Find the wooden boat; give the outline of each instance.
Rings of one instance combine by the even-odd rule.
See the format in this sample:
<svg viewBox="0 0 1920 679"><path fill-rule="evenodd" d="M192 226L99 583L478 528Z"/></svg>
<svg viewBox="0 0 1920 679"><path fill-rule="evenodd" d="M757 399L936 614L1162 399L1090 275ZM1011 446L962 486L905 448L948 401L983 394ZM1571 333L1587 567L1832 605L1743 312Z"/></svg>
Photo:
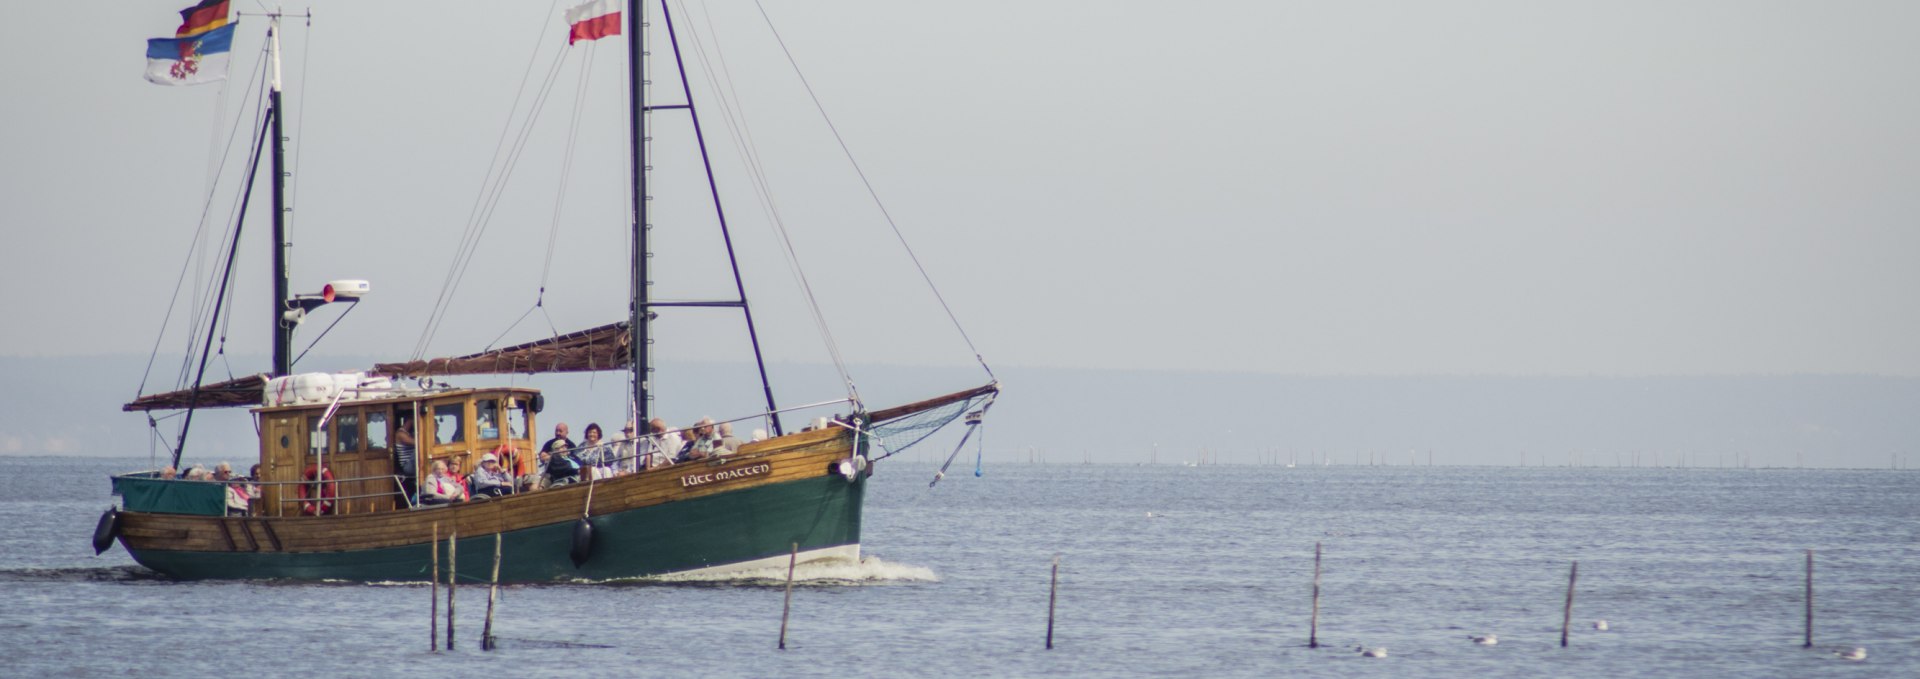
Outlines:
<svg viewBox="0 0 1920 679"><path fill-rule="evenodd" d="M274 371L145 397L124 406L129 411L184 409L176 467L196 408L252 406L259 435L260 475L248 483L169 478L158 470L119 475L112 480L123 505L103 514L94 538L97 551L119 542L141 565L174 577L389 581L426 580L435 555L456 540L471 554L490 553L497 534L503 547L500 578L510 582L598 580L763 567L799 560L859 559L865 480L873 474L876 445L893 453L963 415L973 427L1000 390L997 382L893 408L868 411L854 394L844 400L846 411L790 434L784 431L761 365L766 408L747 417L770 422L774 436L740 445L736 452L651 469L632 459L651 445L647 439L622 441L635 471L562 486L435 506L420 506L409 491L434 461L471 471L483 455L497 456L516 475L535 475L542 394L533 388L454 388L432 382L438 376L619 369L632 372L635 421L647 423L650 398L647 330L655 308L688 304L649 301L646 286L646 201L635 201L632 317L625 322L461 357L375 365L368 373L312 377L319 389L308 395L289 358L292 335L304 314L353 291L355 281L317 296L287 295L281 217L281 92L274 76L260 144L272 152L275 247ZM627 12L633 121L634 196L646 195L644 91L638 75L645 50L641 12ZM462 577L490 575L491 561L474 557L460 561ZM273 73L278 73L277 15L268 32ZM748 309L743 286L739 298L710 305ZM251 486L258 492L234 503L234 491ZM887 442L890 426L911 442Z"/></svg>

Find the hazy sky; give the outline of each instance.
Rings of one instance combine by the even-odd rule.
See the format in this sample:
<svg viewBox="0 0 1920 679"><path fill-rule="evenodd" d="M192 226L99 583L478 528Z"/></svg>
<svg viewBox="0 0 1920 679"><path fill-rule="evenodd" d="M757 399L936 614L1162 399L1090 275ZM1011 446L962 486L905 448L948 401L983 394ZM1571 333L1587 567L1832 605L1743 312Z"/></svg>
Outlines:
<svg viewBox="0 0 1920 679"><path fill-rule="evenodd" d="M1241 370L1315 374L1656 374L1842 372L1919 376L1920 204L1920 4L1909 2L1194 2L767 2L765 6L889 208L990 361L1031 366ZM257 16L241 20L228 87L165 88L142 81L144 39L170 34L188 0L112 4L16 3L0 32L0 224L0 355L143 353L151 347L265 31ZM407 357L422 332L530 59L538 85L565 32L549 2L315 0L313 26L288 26L286 68L297 157L294 288L310 292L328 278L370 278L375 293L327 339L327 353ZM782 215L846 354L863 363L963 364L969 360L799 88L751 3L689 4L678 20L691 61L694 33L737 92ZM531 307L540 284L581 65L596 50L548 281L546 314L561 331L617 320L625 315L623 38L573 48L432 353L464 353L484 347ZM681 299L723 296L729 284L681 113L658 113L656 295ZM768 351L778 361L825 359L715 103L699 98ZM675 312L660 321L662 360L739 358L738 319L719 312ZM265 200L247 232L231 342L265 352ZM237 158L214 194L216 225L232 204ZM664 65L654 72L658 102L678 102L678 84ZM504 341L532 340L548 330L538 311ZM323 310L302 334L301 347L335 314Z"/></svg>

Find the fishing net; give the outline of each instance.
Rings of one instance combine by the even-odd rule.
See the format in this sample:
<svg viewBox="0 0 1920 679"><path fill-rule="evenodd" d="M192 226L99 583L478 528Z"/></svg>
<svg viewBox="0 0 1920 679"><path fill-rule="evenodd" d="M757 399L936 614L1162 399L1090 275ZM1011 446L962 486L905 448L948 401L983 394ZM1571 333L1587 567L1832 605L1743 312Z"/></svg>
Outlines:
<svg viewBox="0 0 1920 679"><path fill-rule="evenodd" d="M888 456L899 453L931 436L949 424L966 416L970 424L978 422L978 418L997 393L990 391L890 420L869 427L867 433L870 441L877 443L883 448Z"/></svg>

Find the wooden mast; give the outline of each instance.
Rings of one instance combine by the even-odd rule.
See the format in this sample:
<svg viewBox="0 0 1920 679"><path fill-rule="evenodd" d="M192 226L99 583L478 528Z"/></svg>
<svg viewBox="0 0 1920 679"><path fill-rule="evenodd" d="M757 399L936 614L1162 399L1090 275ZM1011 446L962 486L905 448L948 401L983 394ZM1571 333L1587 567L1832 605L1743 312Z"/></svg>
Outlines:
<svg viewBox="0 0 1920 679"><path fill-rule="evenodd" d="M270 97L272 188L271 198L273 259L272 263L273 347L273 376L290 375L292 362L291 346L294 323L285 318L289 299L288 248L285 227L285 156L284 149L281 66L279 43L279 15L270 16L268 40L270 56Z"/></svg>
<svg viewBox="0 0 1920 679"><path fill-rule="evenodd" d="M630 343L634 409L637 426L644 428L650 417L650 345L647 266L649 256L646 180L648 167L645 153L647 136L644 63L646 22L642 18L646 2L639 0L625 7L628 39L629 103L633 215L630 326L632 339Z"/></svg>

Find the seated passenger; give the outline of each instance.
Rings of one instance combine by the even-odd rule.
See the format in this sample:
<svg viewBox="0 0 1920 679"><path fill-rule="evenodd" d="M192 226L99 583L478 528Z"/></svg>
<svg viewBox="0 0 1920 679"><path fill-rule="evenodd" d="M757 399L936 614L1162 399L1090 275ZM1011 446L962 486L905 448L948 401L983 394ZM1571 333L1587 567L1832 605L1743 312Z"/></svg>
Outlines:
<svg viewBox="0 0 1920 679"><path fill-rule="evenodd" d="M498 497L515 493L513 477L503 469L494 453L488 453L481 457L480 466L469 478L474 495L484 495Z"/></svg>
<svg viewBox="0 0 1920 679"><path fill-rule="evenodd" d="M686 446L680 456L682 461L704 460L714 455L720 441L715 433L713 423L710 418L704 418L689 429L692 439Z"/></svg>
<svg viewBox="0 0 1920 679"><path fill-rule="evenodd" d="M549 486L556 486L574 483L580 480L580 465L578 460L574 457L571 448L563 442L555 446L555 450L550 451L550 458L546 467L547 482Z"/></svg>
<svg viewBox="0 0 1920 679"><path fill-rule="evenodd" d="M164 466L159 472L157 478L163 480L173 480L177 478L178 474L177 470L171 466Z"/></svg>
<svg viewBox="0 0 1920 679"><path fill-rule="evenodd" d="M722 422L718 426L718 445L724 449L724 454L737 452L739 448L744 442L734 435L731 423Z"/></svg>
<svg viewBox="0 0 1920 679"><path fill-rule="evenodd" d="M226 496L225 503L227 516L249 516L251 496L249 490L251 485L242 483L230 483L225 490Z"/></svg>
<svg viewBox="0 0 1920 679"><path fill-rule="evenodd" d="M242 479L241 490L248 497L249 501L254 498L258 498L262 495L258 484L260 480L260 464L255 464L250 467L248 475ZM248 516L252 513L249 505Z"/></svg>
<svg viewBox="0 0 1920 679"><path fill-rule="evenodd" d="M212 480L225 482L233 478L231 467L228 462L223 461L218 464L214 470L212 476Z"/></svg>
<svg viewBox="0 0 1920 679"><path fill-rule="evenodd" d="M615 452L615 467L616 473L623 474L636 472L640 464L638 455L640 447L636 438L636 424L632 421L628 421L622 431L622 439L612 445Z"/></svg>
<svg viewBox="0 0 1920 679"><path fill-rule="evenodd" d="M678 432L670 432L664 419L655 418L649 422L650 435L645 442L646 467L650 469L672 465L684 446L684 442Z"/></svg>
<svg viewBox="0 0 1920 679"><path fill-rule="evenodd" d="M546 451L537 451L535 464L529 472L520 476L517 480L518 492L527 492L544 489L549 485L546 470L551 457Z"/></svg>
<svg viewBox="0 0 1920 679"><path fill-rule="evenodd" d="M576 446L569 436L569 426L562 421L554 426L554 436L542 445L541 450L551 453L557 453L562 447L570 449Z"/></svg>
<svg viewBox="0 0 1920 679"><path fill-rule="evenodd" d="M444 461L437 460L432 463L430 476L422 483L420 500L422 505L436 505L464 501L468 496L465 484L456 476L450 473Z"/></svg>
<svg viewBox="0 0 1920 679"><path fill-rule="evenodd" d="M596 423L589 423L583 433L585 439L582 443L577 459L589 479L611 478L617 455L612 447L602 441L603 435L601 427Z"/></svg>

